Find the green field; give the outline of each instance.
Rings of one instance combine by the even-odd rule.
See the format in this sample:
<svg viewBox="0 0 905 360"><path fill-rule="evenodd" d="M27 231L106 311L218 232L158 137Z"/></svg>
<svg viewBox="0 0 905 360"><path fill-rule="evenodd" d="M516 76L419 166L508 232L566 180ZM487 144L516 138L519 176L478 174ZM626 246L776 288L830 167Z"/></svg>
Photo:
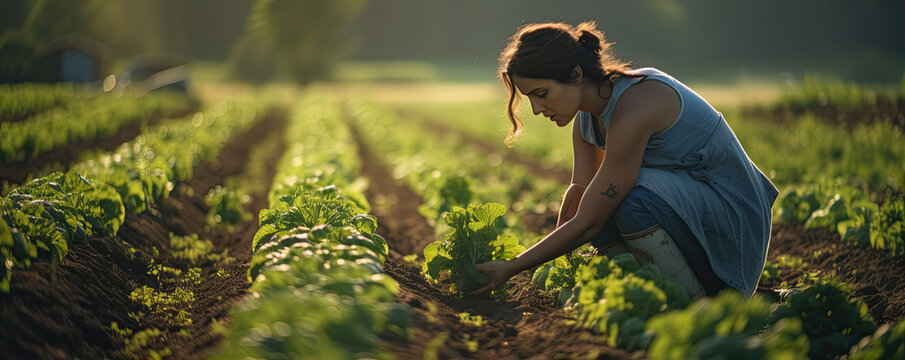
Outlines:
<svg viewBox="0 0 905 360"><path fill-rule="evenodd" d="M807 358L893 359L905 355L905 274L905 114L905 86L858 84L811 76L799 84L747 75L724 83L686 82L723 114L751 159L781 190L773 209L773 238L758 292L750 299L730 291L711 298L691 299L654 266L641 264L631 255L587 257L588 245L515 277L491 296L465 294L489 280L474 269L474 263L511 258L552 231L572 166L570 130L555 128L522 106L525 134L509 149L502 143L510 126L504 112L506 93L483 66L401 62L353 61L339 65L336 80L300 87L288 81L256 85L230 81L223 64L191 64L193 91L187 95L118 93L64 86L4 85L0 90L0 159L4 188L0 203L0 351L16 358L470 358L546 356L673 359L716 358L800 359Z"/></svg>

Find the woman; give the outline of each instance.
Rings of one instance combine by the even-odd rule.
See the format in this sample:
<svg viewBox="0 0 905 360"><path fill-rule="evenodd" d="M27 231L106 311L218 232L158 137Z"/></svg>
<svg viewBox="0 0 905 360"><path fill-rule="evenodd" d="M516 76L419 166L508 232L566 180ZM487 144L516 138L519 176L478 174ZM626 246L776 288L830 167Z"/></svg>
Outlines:
<svg viewBox="0 0 905 360"><path fill-rule="evenodd" d="M508 116L513 127L506 140L507 144L520 134L522 124L515 114L521 94L528 97L534 114L542 114L561 128L567 126L578 114L572 129L574 155L572 183L565 194L557 229L511 261L495 261L476 265L477 269L491 275L491 283L473 293L482 293L502 285L514 275L569 252L589 241L600 250L617 246L634 253L640 262L654 262L666 275L684 287L691 297L712 295L728 286L750 296L754 291L764 264L771 229L771 208L778 192L766 176L752 163L720 113L690 89L667 74L653 68L634 69L612 56L607 43L592 21L574 27L560 23L529 24L519 29L501 55L498 75L509 92ZM601 164L597 155L606 150Z"/></svg>

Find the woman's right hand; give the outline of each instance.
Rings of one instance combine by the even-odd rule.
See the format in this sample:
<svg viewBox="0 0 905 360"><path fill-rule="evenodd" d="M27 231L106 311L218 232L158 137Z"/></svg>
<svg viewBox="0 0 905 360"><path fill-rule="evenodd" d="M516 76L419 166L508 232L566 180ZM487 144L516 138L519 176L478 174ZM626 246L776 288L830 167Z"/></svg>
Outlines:
<svg viewBox="0 0 905 360"><path fill-rule="evenodd" d="M491 261L475 265L475 269L484 273L490 276L490 282L484 286L476 290L472 291L469 295L481 294L494 289L501 288L508 280L519 272L513 261Z"/></svg>

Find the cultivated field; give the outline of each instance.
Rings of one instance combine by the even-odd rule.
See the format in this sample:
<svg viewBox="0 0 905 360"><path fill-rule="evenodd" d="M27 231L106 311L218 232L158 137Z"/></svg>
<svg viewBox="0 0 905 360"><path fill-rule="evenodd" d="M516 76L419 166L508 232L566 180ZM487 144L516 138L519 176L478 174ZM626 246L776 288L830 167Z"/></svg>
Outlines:
<svg viewBox="0 0 905 360"><path fill-rule="evenodd" d="M751 84L694 86L724 115L752 160L779 188L768 260L753 299L732 292L693 301L653 266L640 266L631 256L597 257L589 246L515 277L494 295L462 295L484 280L471 264L512 257L554 229L561 198L571 178L571 135L522 110L526 135L508 149L502 142L508 128L501 87L492 83L362 82L318 84L302 89L289 85L250 86L201 79L195 95L108 93L58 85L0 85L0 325L0 354L12 359L68 358L427 358L646 358L889 359L905 357L905 82L899 87L870 87L811 77L794 86Z"/></svg>

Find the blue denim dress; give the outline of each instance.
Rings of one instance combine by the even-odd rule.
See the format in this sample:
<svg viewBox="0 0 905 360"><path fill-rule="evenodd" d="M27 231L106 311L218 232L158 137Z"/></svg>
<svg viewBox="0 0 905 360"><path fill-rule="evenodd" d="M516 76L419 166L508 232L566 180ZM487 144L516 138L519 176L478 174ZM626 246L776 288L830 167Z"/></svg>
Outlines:
<svg viewBox="0 0 905 360"><path fill-rule="evenodd" d="M677 119L669 128L649 138L636 184L661 198L671 209L664 209L664 216L678 216L705 251L714 273L728 285L750 296L755 290L763 268L769 243L772 219L771 208L778 194L774 185L751 161L721 114L691 89L664 72L653 68L641 68L633 71L645 77L617 79L610 100L600 118L603 123L599 124L590 113L579 112L579 123L583 139L593 145L605 150L605 141L597 130L600 125L607 127L620 96L631 86L645 80L660 81L673 88L681 97L681 110ZM608 152L605 156L620 156Z"/></svg>

